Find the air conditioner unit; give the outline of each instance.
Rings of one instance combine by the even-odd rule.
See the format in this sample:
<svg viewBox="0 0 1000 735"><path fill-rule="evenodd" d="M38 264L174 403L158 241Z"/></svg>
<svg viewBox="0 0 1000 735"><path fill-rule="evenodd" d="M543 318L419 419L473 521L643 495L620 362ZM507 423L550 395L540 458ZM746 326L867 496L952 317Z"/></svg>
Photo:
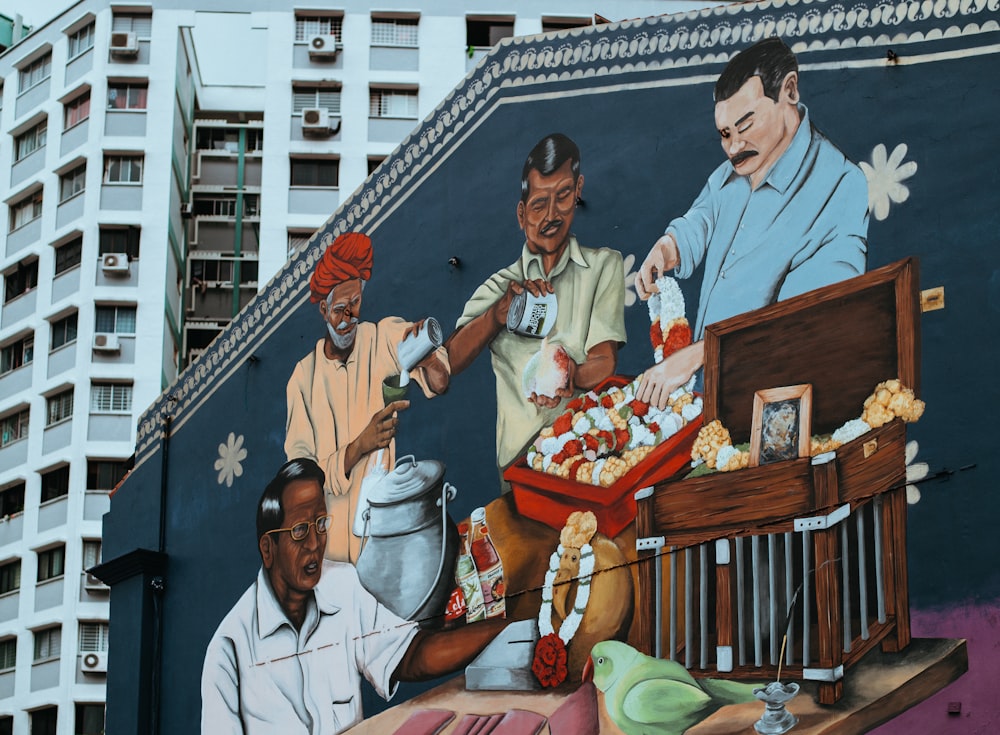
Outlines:
<svg viewBox="0 0 1000 735"><path fill-rule="evenodd" d="M127 274L129 271L129 259L127 254L121 253L106 253L101 256L101 268L105 273L116 274Z"/></svg>
<svg viewBox="0 0 1000 735"><path fill-rule="evenodd" d="M120 352L121 348L119 336L113 333L96 333L93 339L93 349L95 352L114 353Z"/></svg>
<svg viewBox="0 0 1000 735"><path fill-rule="evenodd" d="M137 56L139 49L138 39L135 32L113 32L111 36L109 49L112 55L117 56Z"/></svg>
<svg viewBox="0 0 1000 735"><path fill-rule="evenodd" d="M304 134L328 136L331 132L330 119L329 111L324 108L305 108L302 113L302 128Z"/></svg>
<svg viewBox="0 0 1000 735"><path fill-rule="evenodd" d="M85 573L84 588L91 591L103 591L109 589L107 585L104 582L94 575L90 573Z"/></svg>
<svg viewBox="0 0 1000 735"><path fill-rule="evenodd" d="M337 42L335 36L326 34L328 35L316 35L311 37L308 42L308 51L310 59L325 60L331 60L335 59L343 45Z"/></svg>
<svg viewBox="0 0 1000 735"><path fill-rule="evenodd" d="M108 656L107 652L87 652L82 654L81 659L80 668L83 673L107 673L108 661Z"/></svg>

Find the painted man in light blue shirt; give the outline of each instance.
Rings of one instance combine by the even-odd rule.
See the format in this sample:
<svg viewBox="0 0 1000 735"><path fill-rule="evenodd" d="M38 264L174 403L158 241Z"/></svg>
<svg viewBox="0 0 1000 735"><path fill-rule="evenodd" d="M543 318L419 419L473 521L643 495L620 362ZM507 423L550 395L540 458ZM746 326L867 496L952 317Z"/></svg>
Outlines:
<svg viewBox="0 0 1000 735"><path fill-rule="evenodd" d="M662 406L670 392L687 381L704 363L704 326L864 272L866 267L868 214L867 187L863 172L812 126L806 109L799 101L797 63L790 49L779 39L771 37L743 51L731 60L715 85L715 120L728 160L715 170L687 214L670 222L664 235L653 245L636 278L637 291L644 300L654 291L657 275L674 269L678 278L689 278L703 261L705 266L694 333L696 342L645 372L638 398Z"/></svg>

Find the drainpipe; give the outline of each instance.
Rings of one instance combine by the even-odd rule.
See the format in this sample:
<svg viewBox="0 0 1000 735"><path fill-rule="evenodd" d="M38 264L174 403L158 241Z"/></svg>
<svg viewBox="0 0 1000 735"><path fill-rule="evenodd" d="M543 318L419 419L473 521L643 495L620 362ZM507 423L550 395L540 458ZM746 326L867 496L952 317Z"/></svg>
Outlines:
<svg viewBox="0 0 1000 735"><path fill-rule="evenodd" d="M153 651L150 714L149 731L150 735L160 735L160 711L162 691L163 608L165 585L164 575L156 575L150 582L154 612ZM165 556L167 520L167 507L169 468L169 452L172 418L169 412L163 416L161 447L160 512L158 542L158 552ZM172 410L175 398L171 395L168 399L168 411Z"/></svg>
<svg viewBox="0 0 1000 735"><path fill-rule="evenodd" d="M246 154L246 127L241 127L239 131L236 206L236 213L233 272L233 289L232 316L234 319L240 309L241 257L243 228L245 168Z"/></svg>

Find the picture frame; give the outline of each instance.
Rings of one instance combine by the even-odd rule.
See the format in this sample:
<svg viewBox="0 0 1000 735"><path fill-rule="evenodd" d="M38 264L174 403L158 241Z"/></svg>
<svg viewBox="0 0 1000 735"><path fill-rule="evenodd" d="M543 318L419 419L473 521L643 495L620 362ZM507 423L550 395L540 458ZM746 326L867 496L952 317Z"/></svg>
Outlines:
<svg viewBox="0 0 1000 735"><path fill-rule="evenodd" d="M749 466L755 467L776 462L808 457L810 453L811 436L812 384L800 384L756 391L754 395Z"/></svg>

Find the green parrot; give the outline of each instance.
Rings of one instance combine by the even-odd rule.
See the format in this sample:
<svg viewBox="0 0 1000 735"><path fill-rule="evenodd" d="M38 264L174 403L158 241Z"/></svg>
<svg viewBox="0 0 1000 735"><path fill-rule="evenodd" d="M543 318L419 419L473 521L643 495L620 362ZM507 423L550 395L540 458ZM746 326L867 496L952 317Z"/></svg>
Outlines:
<svg viewBox="0 0 1000 735"><path fill-rule="evenodd" d="M752 692L755 685L716 679L694 679L679 662L646 656L625 643L611 640L595 644L584 671L584 680L592 675L594 685L604 693L605 706L610 717L625 735L679 735L723 705L757 701Z"/></svg>

